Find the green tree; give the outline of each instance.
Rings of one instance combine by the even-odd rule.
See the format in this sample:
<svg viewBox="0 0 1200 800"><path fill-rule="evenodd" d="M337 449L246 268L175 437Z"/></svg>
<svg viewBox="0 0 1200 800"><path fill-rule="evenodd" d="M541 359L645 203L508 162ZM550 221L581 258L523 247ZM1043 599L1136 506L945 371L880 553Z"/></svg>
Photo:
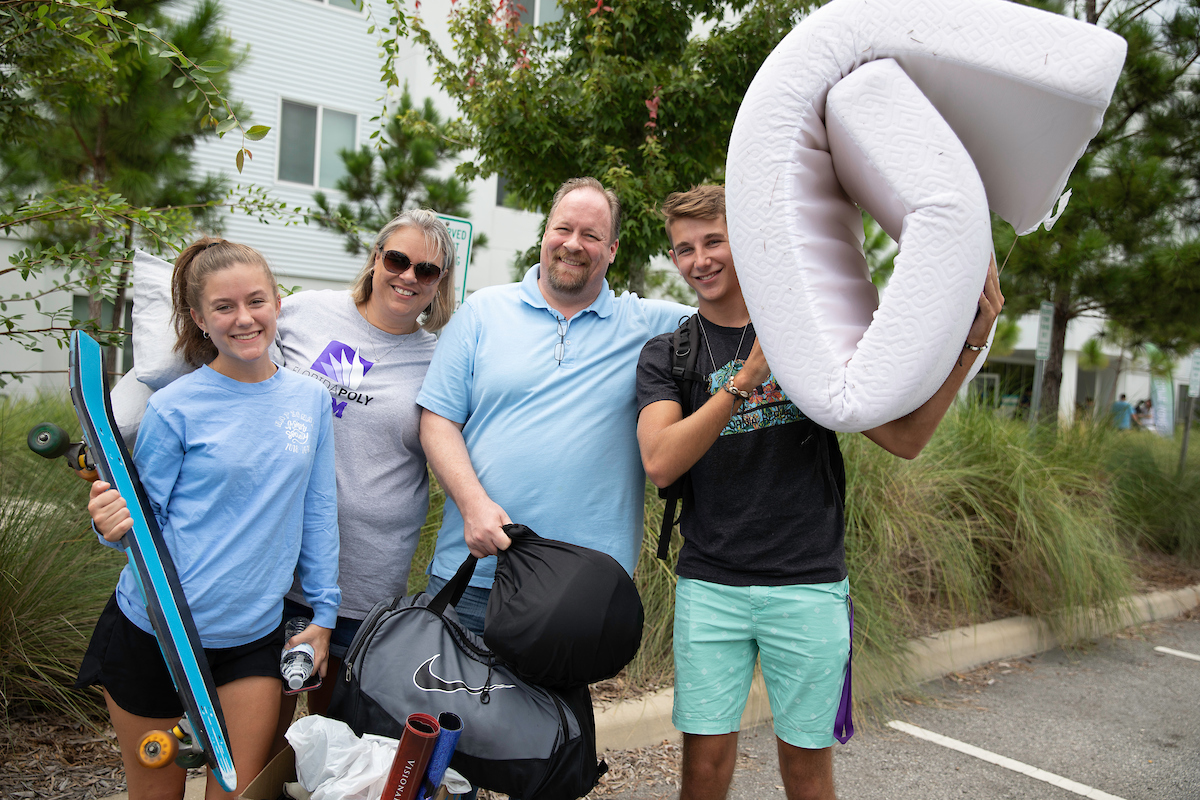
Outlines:
<svg viewBox="0 0 1200 800"><path fill-rule="evenodd" d="M620 251L607 276L613 285L645 293L650 257L667 251L658 205L667 194L702 182L722 180L728 137L743 95L764 58L816 1L796 0L754 4L747 0L630 0L605 6L602 0L561 0L562 19L536 26L520 24L521 7L513 0L463 0L453 5L449 25L452 48L444 51L418 17L410 24L417 40L427 48L438 82L457 103L471 128L468 143L476 155L459 167L459 174L468 179L499 174L522 208L546 214L556 187L569 177L592 175L616 191L624 207ZM699 23L712 25L705 35L692 35Z"/></svg>
<svg viewBox="0 0 1200 800"><path fill-rule="evenodd" d="M1194 310L1200 302L1200 279L1195 275L1200 246L1195 228L1200 212L1197 203L1198 156L1200 152L1200 83L1195 80L1194 65L1200 53L1200 4L1195 0L1174 4L1151 0L1120 5L1089 0L1081 9L1083 21L1104 26L1126 38L1129 48L1126 63L1103 124L1069 178L1073 199L1053 230L1017 239L1009 226L997 222L995 230L999 252L1013 249L1003 276L1008 313L1032 311L1046 298L1055 304L1050 353L1045 369L1040 416L1052 426L1057 419L1067 324L1087 313L1104 313L1141 342L1152 342L1167 351L1183 350L1200 340L1200 317Z"/></svg>
<svg viewBox="0 0 1200 800"><path fill-rule="evenodd" d="M384 111L386 123L376 146L364 146L357 151L347 150L340 153L348 173L335 184L349 202L333 203L323 191L314 193L315 208L310 218L320 226L343 234L347 251L355 255L367 251L376 232L401 211L418 206L427 207L444 214L464 216L471 189L457 176L441 177L436 173L444 161L458 155L463 150L465 133L457 123L444 121L428 97L418 109L405 85L396 111ZM475 246L483 246L487 240L480 235L475 241Z"/></svg>
<svg viewBox="0 0 1200 800"><path fill-rule="evenodd" d="M53 275L49 287L0 299L0 335L39 351L48 337L59 337L77 323L68 307L45 305L81 289L89 293L91 314L84 324L112 344L120 339L119 325L98 318L101 300L113 300L118 323L134 245L160 251L178 247L204 215L222 204L256 214L280 215L285 209L252 187L219 194L215 180L193 180L188 151L207 128L221 136L236 130L243 138L236 159L239 170L249 153L244 145L267 134L265 126L244 127L218 81L233 53L229 39L216 31L216 1L201 3L189 19L175 25L158 14L164 0L130 0L117 6L107 0L15 0L0 4L0 60L4 74L0 97L0 231L29 242L0 274L18 273L25 280L44 274ZM49 325L30 328L25 318L32 307L49 315Z"/></svg>
<svg viewBox="0 0 1200 800"><path fill-rule="evenodd" d="M8 143L9 161L20 164L27 189L50 185L91 183L126 198L137 207L190 208L195 224L212 229L218 225L214 202L225 194L224 180L216 176L195 177L191 153L198 138L214 133L200 125L208 107L186 81L168 80L173 65L129 41L109 49L108 56L114 67L103 84L60 84L54 92L37 94L46 124L36 137L21 137ZM116 5L130 22L148 25L196 63L235 63L234 40L218 29L219 9L216 0L203 0L188 18L176 23L163 15L162 9L170 0L124 0ZM94 223L57 219L35 227L34 244L77 244L91 237ZM120 269L113 292L109 319L101 320L104 298L98 293L90 294L88 316L99 326L114 330L122 328L129 274L127 267ZM136 227L131 221L126 227L123 244L126 249L135 245ZM109 372L115 367L116 348L109 348L105 356ZM222 73L213 81L219 91L228 89ZM17 181L8 181L11 192Z"/></svg>

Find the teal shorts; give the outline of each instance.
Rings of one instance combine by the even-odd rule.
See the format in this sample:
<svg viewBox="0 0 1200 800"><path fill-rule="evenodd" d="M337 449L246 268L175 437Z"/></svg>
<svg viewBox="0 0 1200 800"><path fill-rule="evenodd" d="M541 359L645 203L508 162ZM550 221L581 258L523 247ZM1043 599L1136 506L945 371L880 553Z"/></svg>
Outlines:
<svg viewBox="0 0 1200 800"><path fill-rule="evenodd" d="M751 685L756 659L760 659L777 737L793 746L810 749L830 748L834 741L834 727L851 647L847 579L834 583L779 586L727 586L681 577L677 584L674 627L675 690L672 720L675 727L683 733L709 735L737 732Z"/></svg>

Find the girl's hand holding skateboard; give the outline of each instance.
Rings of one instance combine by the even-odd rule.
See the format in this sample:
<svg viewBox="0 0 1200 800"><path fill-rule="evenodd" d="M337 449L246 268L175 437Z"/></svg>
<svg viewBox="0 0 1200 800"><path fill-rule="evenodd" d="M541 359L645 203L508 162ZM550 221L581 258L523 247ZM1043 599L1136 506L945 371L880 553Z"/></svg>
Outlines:
<svg viewBox="0 0 1200 800"><path fill-rule="evenodd" d="M132 518L125 501L111 485L101 480L97 480L92 483L88 506L89 514L97 531L109 542L119 542L133 526Z"/></svg>
<svg viewBox="0 0 1200 800"><path fill-rule="evenodd" d="M319 675L324 679L326 672L330 641L332 632L330 628L321 627L310 623L300 632L284 643L285 650L305 642L314 648L314 665Z"/></svg>

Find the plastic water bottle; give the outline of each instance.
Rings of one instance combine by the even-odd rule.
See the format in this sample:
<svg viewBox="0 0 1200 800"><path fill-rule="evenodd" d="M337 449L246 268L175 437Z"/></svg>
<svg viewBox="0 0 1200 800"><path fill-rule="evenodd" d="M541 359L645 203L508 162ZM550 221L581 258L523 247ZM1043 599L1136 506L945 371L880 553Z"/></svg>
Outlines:
<svg viewBox="0 0 1200 800"><path fill-rule="evenodd" d="M315 664L315 651L310 644L302 643L284 651L281 659L280 670L284 681L292 691L300 690L313 673ZM285 641L289 640L306 628L310 620L303 617L294 617L285 624Z"/></svg>

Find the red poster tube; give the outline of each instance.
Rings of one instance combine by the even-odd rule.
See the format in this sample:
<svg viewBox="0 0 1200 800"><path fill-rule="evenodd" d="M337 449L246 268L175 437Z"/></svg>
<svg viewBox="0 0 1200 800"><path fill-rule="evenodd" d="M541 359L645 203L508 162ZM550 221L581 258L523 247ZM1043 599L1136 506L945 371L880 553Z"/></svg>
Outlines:
<svg viewBox="0 0 1200 800"><path fill-rule="evenodd" d="M382 795L381 800L405 800L415 797L420 787L421 780L435 747L440 730L438 722L430 715L422 713L414 713L409 715Z"/></svg>

